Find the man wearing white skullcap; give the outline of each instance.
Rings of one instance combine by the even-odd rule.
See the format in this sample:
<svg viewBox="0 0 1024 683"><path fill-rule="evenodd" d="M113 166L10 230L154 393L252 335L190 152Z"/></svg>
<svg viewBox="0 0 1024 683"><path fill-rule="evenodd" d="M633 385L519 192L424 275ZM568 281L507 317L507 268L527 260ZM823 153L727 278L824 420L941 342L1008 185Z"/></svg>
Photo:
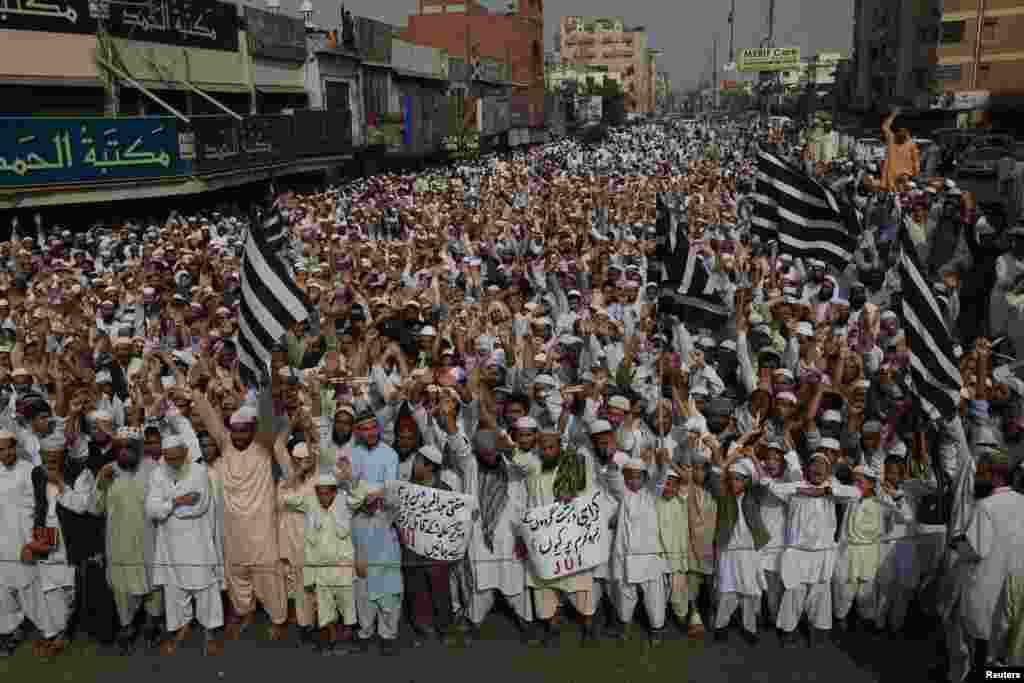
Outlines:
<svg viewBox="0 0 1024 683"><path fill-rule="evenodd" d="M308 497L315 495L314 488L318 472L317 463L311 455L308 444L304 441L296 444L291 448L286 477L279 485L277 495L279 503L278 513L279 541L284 569L284 576L289 599L293 601L296 621L300 631L300 644L313 644L313 620L315 603L307 593L303 578L306 550L306 514L283 503L288 496Z"/></svg>
<svg viewBox="0 0 1024 683"><path fill-rule="evenodd" d="M334 472L325 471L313 477L313 491L290 484L281 499L285 507L303 515L306 523L303 565L300 569L303 589L314 591L316 596L316 608L320 635L318 650L324 654L336 653L343 654L350 650L353 638L353 626L357 623L356 603L353 590L355 550L351 532L352 510L363 506L368 492L368 484L362 480L353 484L350 478L340 481ZM296 468L289 481L294 484L304 475Z"/></svg>
<svg viewBox="0 0 1024 683"><path fill-rule="evenodd" d="M156 466L150 479L145 505L146 517L154 522L157 529L154 555L153 584L163 587L164 594L167 636L162 647L163 654L171 656L188 636L191 621L194 617L205 629L207 654L218 655L223 650L222 630L224 619L220 590L222 577L218 569L223 559L215 545L214 517L212 513L210 484L206 466L188 460L188 449L184 439L176 434L167 434L162 445L162 462Z"/></svg>
<svg viewBox="0 0 1024 683"><path fill-rule="evenodd" d="M666 564L660 553L656 500L666 476L667 460L659 465L649 464L639 458L628 458L620 451L623 461L620 469L612 469L608 475L610 494L620 503L611 561L615 592L622 639L627 637L641 592L650 627L652 644L659 645L662 640L667 598L664 579Z"/></svg>
<svg viewBox="0 0 1024 683"><path fill-rule="evenodd" d="M14 434L5 431L0 436L0 649L3 655L12 655L20 639L17 632L23 620L29 618L46 635L55 636L43 598L42 584L37 567L22 560L45 555L51 550L49 544L34 538L32 530L46 520L37 520L34 515L33 466L25 460L17 457Z"/></svg>
<svg viewBox="0 0 1024 683"><path fill-rule="evenodd" d="M857 617L863 623L872 624L876 621L878 599L876 582L881 556L880 544L884 529L884 518L896 511L890 503L884 507L876 491L878 483L878 473L862 464L853 469L854 484L861 488L862 498L848 504L839 535L839 545L833 578L833 612L836 629L847 630L847 619L855 602L857 607Z"/></svg>
<svg viewBox="0 0 1024 683"><path fill-rule="evenodd" d="M756 431L740 437L723 464L718 495L718 520L716 536L716 546L718 550L718 597L714 621L715 639L721 641L727 638L730 619L737 609L741 610L744 639L750 644L757 644L757 624L762 598L766 585L760 552L772 539L761 518L760 508L752 493L757 476L755 468L748 456L748 445L760 435Z"/></svg>
<svg viewBox="0 0 1024 683"><path fill-rule="evenodd" d="M691 448L686 453L686 458L692 467L690 486L685 490L690 537L688 561L688 590L691 607L688 622L688 635L692 638L701 637L705 631L701 610L706 606L710 609L713 605L712 587L715 570L714 547L718 513L718 500L709 489L710 458L703 448Z"/></svg>
<svg viewBox="0 0 1024 683"><path fill-rule="evenodd" d="M115 460L101 468L96 485L96 512L106 516L107 579L113 592L121 629L118 635L118 644L123 655L132 654L137 633L133 623L140 608L144 608L146 618L144 637L149 647L155 647L159 641L164 615L162 592L152 583L153 554L156 527L146 520L145 503L150 478L157 465L156 461L142 457L142 439L139 430L123 428L114 436L113 453Z"/></svg>
<svg viewBox="0 0 1024 683"><path fill-rule="evenodd" d="M277 498L272 466L276 435L273 426L273 390L273 385L261 392L259 412L247 405L239 409L230 417L230 432L225 428L220 414L200 392L195 393L193 404L206 430L220 448L221 456L213 466L219 479L223 497L223 530L225 565L225 581L231 605L228 617L227 638L234 641L254 619L258 601L269 614L272 624L270 640L279 640L285 636L288 611L284 577L280 571L265 571L263 567L277 567L280 560L276 513ZM271 373L272 382L277 382L276 373Z"/></svg>
<svg viewBox="0 0 1024 683"><path fill-rule="evenodd" d="M812 645L822 643L826 633L832 627L832 602L831 583L835 559L836 503L857 500L862 495L859 488L840 484L831 474L831 463L823 453L815 453L810 459L807 482L770 482L768 486L774 495L789 502L784 550L780 559L780 574L785 588L776 625L781 632L784 646L796 645L796 628L802 616L806 616L812 628L811 637Z"/></svg>

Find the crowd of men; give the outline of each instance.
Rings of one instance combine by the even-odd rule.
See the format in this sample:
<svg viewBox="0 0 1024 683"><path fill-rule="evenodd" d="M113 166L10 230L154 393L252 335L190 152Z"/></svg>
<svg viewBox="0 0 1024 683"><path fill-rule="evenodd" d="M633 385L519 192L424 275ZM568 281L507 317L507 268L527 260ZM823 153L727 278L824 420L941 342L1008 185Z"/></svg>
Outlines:
<svg viewBox="0 0 1024 683"><path fill-rule="evenodd" d="M774 630L785 647L820 643L832 629L860 628L899 636L912 610L945 624L949 680L961 681L972 667L1024 661L1024 542L1020 495L1013 488L1024 448L1024 383L1014 372L1024 341L1018 280L1024 271L1024 225L998 234L951 180L884 176L838 163L812 169L863 217L856 259L843 271L754 240L744 198L755 190L755 150L767 147L799 166L799 151L757 131L648 125L613 131L600 146L565 141L423 174L371 176L316 195L282 197L287 233L278 254L313 309L274 344L268 370L257 383L240 371L241 301L262 279L245 260L245 231L262 229L249 215L170 216L161 226L129 223L74 232L46 227L0 244L0 386L0 654L12 654L34 626L36 654L53 657L83 633L132 653L140 642L172 655L196 625L205 631L207 653L218 654L265 610L274 640L297 624L300 643L327 655L397 649L399 630L407 622L415 645L475 639L500 598L510 608L527 643L554 645L564 624L579 621L584 645L627 636L637 622L656 646L672 619L692 638L728 639L732 623L751 645ZM961 413L945 423L924 422L904 379L910 362L898 309L896 231L908 229L957 343L963 382ZM599 565L556 579L541 579L529 558L520 521L529 509L595 494L614 508L608 556ZM478 503L465 557L443 561L419 555L396 532L386 485L397 480L472 496ZM659 308L658 196L686 195L687 254L725 308L722 317L699 307Z"/></svg>

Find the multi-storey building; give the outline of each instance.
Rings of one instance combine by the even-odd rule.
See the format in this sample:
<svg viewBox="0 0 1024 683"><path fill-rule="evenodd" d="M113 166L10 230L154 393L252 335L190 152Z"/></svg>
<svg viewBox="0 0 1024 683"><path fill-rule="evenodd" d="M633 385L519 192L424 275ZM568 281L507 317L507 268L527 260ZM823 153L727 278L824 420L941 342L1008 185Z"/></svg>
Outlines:
<svg viewBox="0 0 1024 683"><path fill-rule="evenodd" d="M543 0L515 0L502 2L470 0L418 0L418 13L409 16L408 26L399 37L408 42L446 50L453 67L460 61L487 60L500 61L509 65L510 73L504 76L514 84L511 105L516 127L543 127L545 119L544 106Z"/></svg>
<svg viewBox="0 0 1024 683"><path fill-rule="evenodd" d="M559 35L559 50L562 63L577 67L605 67L609 73L620 74L628 111L635 113L649 114L654 111L656 95L657 52L649 48L647 35L643 27L627 27L622 18L588 18L572 16L562 18Z"/></svg>
<svg viewBox="0 0 1024 683"><path fill-rule="evenodd" d="M936 48L939 37L941 10L941 0L854 0L854 53L855 107L864 110L884 108L896 100L908 101L921 108L927 108L935 70Z"/></svg>
<svg viewBox="0 0 1024 683"><path fill-rule="evenodd" d="M943 4L942 27L938 56L937 76L943 92L986 91L993 95L1017 94L1024 91L1024 0L945 0Z"/></svg>

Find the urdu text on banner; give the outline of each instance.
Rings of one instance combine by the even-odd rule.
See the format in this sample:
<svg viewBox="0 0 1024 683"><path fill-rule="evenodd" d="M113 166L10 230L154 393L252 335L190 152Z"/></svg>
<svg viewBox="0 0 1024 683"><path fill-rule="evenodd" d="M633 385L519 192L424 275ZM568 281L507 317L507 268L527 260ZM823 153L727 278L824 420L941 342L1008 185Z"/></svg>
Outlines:
<svg viewBox="0 0 1024 683"><path fill-rule="evenodd" d="M567 503L556 503L531 509L524 516L519 531L526 544L530 560L538 578L549 580L571 575L593 568L607 561L610 553L611 539L610 521L617 505L599 492L589 492Z"/></svg>
<svg viewBox="0 0 1024 683"><path fill-rule="evenodd" d="M473 526L473 516L476 509L476 501L472 496L421 486L407 482L389 481L386 488L386 499L388 506L395 509L395 524L402 544L418 555L435 560L450 561L460 560L466 553Z"/></svg>

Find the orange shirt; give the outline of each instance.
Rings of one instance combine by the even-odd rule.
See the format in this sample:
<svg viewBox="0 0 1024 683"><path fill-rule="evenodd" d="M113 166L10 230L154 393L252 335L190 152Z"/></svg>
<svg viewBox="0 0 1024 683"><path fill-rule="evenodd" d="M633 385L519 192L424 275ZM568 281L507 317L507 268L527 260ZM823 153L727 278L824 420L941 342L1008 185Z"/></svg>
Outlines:
<svg viewBox="0 0 1024 683"><path fill-rule="evenodd" d="M883 171L882 186L885 191L896 191L896 180L904 174L915 178L920 172L920 155L918 147L911 139L901 145L893 142L888 145L886 162Z"/></svg>

